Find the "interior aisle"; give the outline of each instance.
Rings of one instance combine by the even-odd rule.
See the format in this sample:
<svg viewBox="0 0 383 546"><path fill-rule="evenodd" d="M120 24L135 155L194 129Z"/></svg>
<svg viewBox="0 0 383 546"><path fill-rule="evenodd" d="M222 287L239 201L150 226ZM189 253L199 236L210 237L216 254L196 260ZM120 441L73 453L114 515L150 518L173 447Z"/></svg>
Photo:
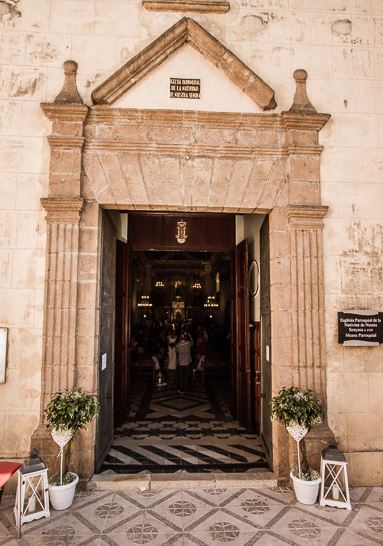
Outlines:
<svg viewBox="0 0 383 546"><path fill-rule="evenodd" d="M257 434L248 433L238 422L231 419L228 386L216 377L206 378L205 384L194 382L191 390L182 394L166 387L155 388L143 380L137 382L134 386L135 397L131 405L128 421L116 431L111 448L105 460L101 471L113 471L119 473L134 473L149 471L154 473L167 472L241 472L261 470L268 468L261 442Z"/></svg>

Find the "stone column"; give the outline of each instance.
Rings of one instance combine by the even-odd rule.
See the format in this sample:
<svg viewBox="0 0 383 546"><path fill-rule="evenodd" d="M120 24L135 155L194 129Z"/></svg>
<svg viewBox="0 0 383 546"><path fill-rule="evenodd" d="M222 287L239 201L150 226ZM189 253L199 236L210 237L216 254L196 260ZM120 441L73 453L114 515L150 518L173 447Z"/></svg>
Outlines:
<svg viewBox="0 0 383 546"><path fill-rule="evenodd" d="M312 389L319 395L325 404L326 398L326 372L324 322L324 290L323 267L323 219L329 207L322 206L296 205L287 209L290 232L291 278L292 340L292 350L293 384L302 389Z"/></svg>
<svg viewBox="0 0 383 546"><path fill-rule="evenodd" d="M57 448L50 438L50 432L45 428L43 413L47 403L55 392L65 389L70 389L76 386L76 338L80 215L83 204L80 187L83 138L83 125L88 109L82 104L75 85L76 62L69 61L64 64L65 79L64 88L53 103L40 105L44 112L52 122L52 132L48 139L51 149L50 171L48 197L40 200L47 213L46 220L48 224L45 287L43 353L40 425L32 436L32 447L36 447L47 460L52 471L56 462Z"/></svg>
<svg viewBox="0 0 383 546"><path fill-rule="evenodd" d="M283 290L278 293L272 284L271 291L272 315L280 310L279 302L283 300L285 307L288 311L284 322L273 320L282 325L290 337L289 347L281 350L284 355L288 355L289 369L282 367L283 363L274 350L274 365L276 357L281 368L284 383L274 384L275 391L284 386L294 385L302 389L312 389L326 406L326 365L324 309L323 246L323 219L329 208L321 205L320 184L320 156L322 149L318 142L318 133L328 120L330 115L317 113L306 95L306 83L307 73L303 70L297 70L294 74L297 86L293 104L289 112L282 112L282 121L286 131L288 187L287 204L276 216L273 211L270 217L270 247L277 246L289 270L284 272L284 278L288 280L289 287L284 281ZM315 428L307 438L307 450L310 463L314 466L318 466L321 451L333 436L326 423ZM287 451L279 446L277 466L286 474L286 459L282 460L280 454ZM275 243L278 232L271 231L273 223L279 226L279 234L283 233L284 239L283 245ZM290 442L289 457L290 463L296 460L295 445ZM281 440L281 433L275 436ZM280 337L280 333L276 332L275 336ZM282 346L277 341L276 347ZM273 300L273 294L278 297Z"/></svg>

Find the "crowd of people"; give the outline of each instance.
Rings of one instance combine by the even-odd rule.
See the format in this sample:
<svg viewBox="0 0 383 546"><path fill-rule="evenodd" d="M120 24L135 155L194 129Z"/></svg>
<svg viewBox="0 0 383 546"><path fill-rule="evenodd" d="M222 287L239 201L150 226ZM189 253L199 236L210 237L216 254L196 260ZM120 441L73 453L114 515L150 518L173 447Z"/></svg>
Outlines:
<svg viewBox="0 0 383 546"><path fill-rule="evenodd" d="M141 340L140 346L139 332L134 341L137 347L146 346L145 352L149 353L151 357L157 373L157 377L161 377L161 384L166 383L168 388L177 389L181 394L189 389L191 384L191 379L194 375L199 373L203 374L205 364L208 345L208 334L206 329L199 324L193 333L188 327L177 328L177 325L171 324L170 326L153 328L147 334L145 341ZM141 337L144 337L144 332L141 332Z"/></svg>

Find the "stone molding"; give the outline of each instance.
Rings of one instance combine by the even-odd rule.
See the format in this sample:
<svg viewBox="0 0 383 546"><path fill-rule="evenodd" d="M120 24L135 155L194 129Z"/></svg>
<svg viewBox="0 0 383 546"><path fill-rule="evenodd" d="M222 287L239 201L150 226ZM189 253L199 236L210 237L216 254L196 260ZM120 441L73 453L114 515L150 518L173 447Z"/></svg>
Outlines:
<svg viewBox="0 0 383 546"><path fill-rule="evenodd" d="M312 114L308 114L292 112L281 112L281 120L286 130L310 130L319 132L324 126L330 118L332 116L329 114L318 113Z"/></svg>
<svg viewBox="0 0 383 546"><path fill-rule="evenodd" d="M229 145L218 145L216 146L203 144L199 145L167 144L139 142L134 143L120 140L116 141L100 139L94 142L88 142L85 147L85 151L117 151L128 152L134 154L147 154L171 156L210 157L245 158L250 159L261 156L286 156L288 153L287 149L282 149L275 146L251 146Z"/></svg>
<svg viewBox="0 0 383 546"><path fill-rule="evenodd" d="M81 148L84 142L84 137L77 137L67 136L69 137L63 136L49 135L47 139L51 147L68 148Z"/></svg>
<svg viewBox="0 0 383 546"><path fill-rule="evenodd" d="M226 13L230 8L230 2L223 0L143 0L142 3L143 7L152 11L167 11L188 12L211 13Z"/></svg>
<svg viewBox="0 0 383 546"><path fill-rule="evenodd" d="M189 44L208 60L225 73L228 78L246 94L263 110L275 109L274 90L270 87L227 48L195 21L193 19L184 17L155 40L137 55L126 63L92 92L92 99L95 104L111 104L172 54L185 44Z"/></svg>
<svg viewBox="0 0 383 546"><path fill-rule="evenodd" d="M264 114L221 112L192 111L184 110L148 109L110 108L108 105L95 105L90 108L86 124L91 125L94 123L107 123L115 125L145 124L158 125L169 125L173 123L179 123L186 127L191 126L219 128L242 128L283 130L284 126L283 118L278 114ZM298 118L303 118L300 114ZM321 116L326 114L317 114Z"/></svg>
<svg viewBox="0 0 383 546"><path fill-rule="evenodd" d="M301 229L323 229L323 220L328 211L329 207L320 205L316 206L304 205L292 205L287 208L287 213L289 224L292 228Z"/></svg>
<svg viewBox="0 0 383 546"><path fill-rule="evenodd" d="M42 205L47 212L46 220L48 224L56 223L71 224L78 224L80 218L80 214L84 203L84 199L80 197L76 198L71 198L67 199L63 198L41 198L40 201Z"/></svg>
<svg viewBox="0 0 383 546"><path fill-rule="evenodd" d="M77 104L44 103L43 103L39 104L48 118L52 121L66 121L73 122L84 121L89 110L88 106Z"/></svg>

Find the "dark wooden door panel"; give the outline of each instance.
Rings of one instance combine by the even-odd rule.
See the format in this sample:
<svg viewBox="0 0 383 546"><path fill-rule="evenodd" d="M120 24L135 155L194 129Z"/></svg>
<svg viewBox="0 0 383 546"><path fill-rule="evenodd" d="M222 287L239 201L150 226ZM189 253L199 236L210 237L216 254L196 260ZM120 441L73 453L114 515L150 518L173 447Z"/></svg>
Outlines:
<svg viewBox="0 0 383 546"><path fill-rule="evenodd" d="M98 390L100 409L97 424L95 459L96 472L98 472L112 441L114 426L113 420L114 372L114 337L115 315L115 283L116 261L115 236L114 226L104 212L102 224L102 253L101 276L100 305L100 327L98 375Z"/></svg>
<svg viewBox="0 0 383 546"><path fill-rule="evenodd" d="M259 434L260 428L261 406L261 396L262 392L261 387L261 370L260 347L260 322L253 321L250 325L250 357L251 379L251 416L252 426Z"/></svg>
<svg viewBox="0 0 383 546"><path fill-rule="evenodd" d="M129 281L129 248L127 243L117 240L116 257L116 316L115 339L115 363L114 386L115 399L114 402L114 422L115 426L121 425L127 418L129 378L129 365L128 361L129 353Z"/></svg>
<svg viewBox="0 0 383 546"><path fill-rule="evenodd" d="M249 320L248 263L248 248L247 243L244 239L236 248L235 259L236 266L235 271L236 305L236 358L237 380L237 410L240 423L244 425L247 429L251 430L251 376L249 346Z"/></svg>
<svg viewBox="0 0 383 546"><path fill-rule="evenodd" d="M262 412L261 433L265 443L266 448L270 457L272 456L272 431L270 402L272 393L272 358L271 335L271 318L270 295L270 258L269 235L269 222L267 216L261 227L260 236L260 274L260 302L261 324L261 365L262 387L262 397L261 402Z"/></svg>

